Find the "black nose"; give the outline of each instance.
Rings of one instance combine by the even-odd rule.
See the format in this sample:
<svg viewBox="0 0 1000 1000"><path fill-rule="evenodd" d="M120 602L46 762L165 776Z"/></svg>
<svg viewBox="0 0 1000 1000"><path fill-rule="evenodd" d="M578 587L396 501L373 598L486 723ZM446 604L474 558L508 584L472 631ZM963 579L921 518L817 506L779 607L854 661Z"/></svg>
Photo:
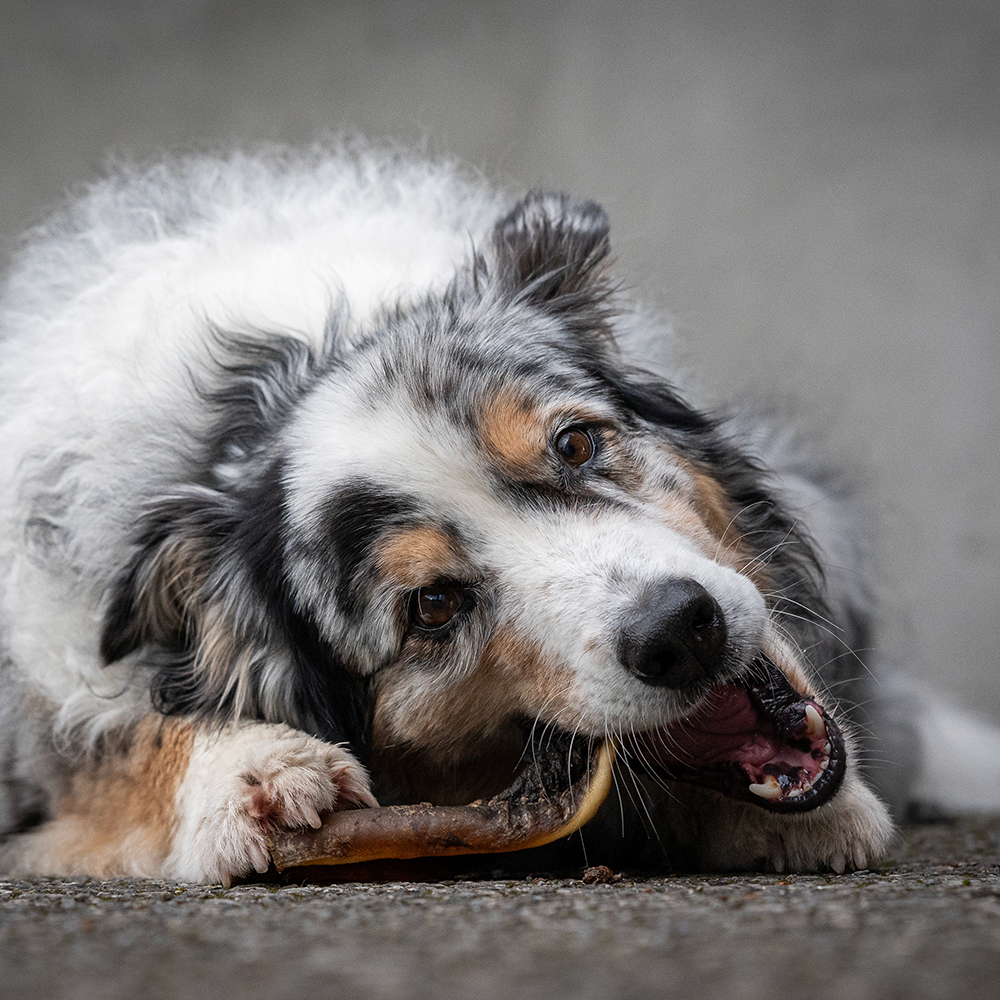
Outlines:
<svg viewBox="0 0 1000 1000"><path fill-rule="evenodd" d="M719 605L703 586L691 579L671 579L659 583L646 594L633 614L627 617L620 634L618 655L625 668L649 685L681 689L711 677L719 671L727 635L724 615Z"/></svg>

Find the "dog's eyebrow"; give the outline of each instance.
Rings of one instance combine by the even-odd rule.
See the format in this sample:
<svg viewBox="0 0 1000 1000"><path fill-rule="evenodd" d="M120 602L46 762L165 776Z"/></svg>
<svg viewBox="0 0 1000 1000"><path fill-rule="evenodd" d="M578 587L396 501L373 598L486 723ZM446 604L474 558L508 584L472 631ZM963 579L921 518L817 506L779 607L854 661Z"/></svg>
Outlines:
<svg viewBox="0 0 1000 1000"><path fill-rule="evenodd" d="M380 572L402 586L413 588L429 584L441 577L460 578L467 567L461 562L461 552L457 543L457 533L449 528L426 524L391 529L375 546Z"/></svg>
<svg viewBox="0 0 1000 1000"><path fill-rule="evenodd" d="M390 489L370 478L357 475L340 483L323 504L323 516L328 527L325 536L331 544L330 558L337 567L336 597L346 615L352 618L361 612L361 593L356 585L358 573L370 558L379 539L393 527L412 525L421 509L419 501L412 496Z"/></svg>
<svg viewBox="0 0 1000 1000"><path fill-rule="evenodd" d="M484 405L478 423L479 434L487 451L508 470L518 475L530 474L540 469L547 444L547 427L545 418L526 398L509 391L502 391Z"/></svg>

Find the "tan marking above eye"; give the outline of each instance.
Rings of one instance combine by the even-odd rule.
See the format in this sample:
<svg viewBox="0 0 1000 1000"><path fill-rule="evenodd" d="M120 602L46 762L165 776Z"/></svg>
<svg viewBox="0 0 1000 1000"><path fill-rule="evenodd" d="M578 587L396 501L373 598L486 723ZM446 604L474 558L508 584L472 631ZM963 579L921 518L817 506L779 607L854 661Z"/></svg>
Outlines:
<svg viewBox="0 0 1000 1000"><path fill-rule="evenodd" d="M585 465L593 456L595 449L593 438L588 431L578 428L572 428L561 433L556 441L556 449L563 461L568 465L575 468Z"/></svg>
<svg viewBox="0 0 1000 1000"><path fill-rule="evenodd" d="M381 540L377 547L378 567L383 576L397 584L410 589L422 586L435 579L461 577L467 569L462 562L456 541L443 531L434 526L418 526L398 528Z"/></svg>
<svg viewBox="0 0 1000 1000"><path fill-rule="evenodd" d="M547 432L544 417L534 409L530 402L505 390L487 404L480 419L479 431L487 450L502 461L510 469L521 474L542 470L547 441Z"/></svg>

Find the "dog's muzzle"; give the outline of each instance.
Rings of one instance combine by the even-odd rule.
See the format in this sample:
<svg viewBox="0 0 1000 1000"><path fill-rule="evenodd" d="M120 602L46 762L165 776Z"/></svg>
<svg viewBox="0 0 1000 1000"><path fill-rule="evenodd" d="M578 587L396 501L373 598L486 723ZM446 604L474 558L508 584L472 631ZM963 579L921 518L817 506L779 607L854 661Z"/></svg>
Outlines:
<svg viewBox="0 0 1000 1000"><path fill-rule="evenodd" d="M618 658L626 670L649 686L672 689L692 697L702 695L695 710L679 721L635 735L625 747L625 759L660 778L695 783L776 812L808 811L829 800L841 784L846 769L846 748L838 726L815 700L795 690L781 670L761 651L747 668L734 663L724 610L703 585L690 578L672 578L655 583L623 620L618 641Z"/></svg>
<svg viewBox="0 0 1000 1000"><path fill-rule="evenodd" d="M715 685L691 715L664 728L637 733L630 740L625 754L634 766L657 777L699 785L775 812L792 813L807 812L829 801L838 790L846 773L847 751L839 726L816 701L796 691L776 665L761 653L741 679Z"/></svg>

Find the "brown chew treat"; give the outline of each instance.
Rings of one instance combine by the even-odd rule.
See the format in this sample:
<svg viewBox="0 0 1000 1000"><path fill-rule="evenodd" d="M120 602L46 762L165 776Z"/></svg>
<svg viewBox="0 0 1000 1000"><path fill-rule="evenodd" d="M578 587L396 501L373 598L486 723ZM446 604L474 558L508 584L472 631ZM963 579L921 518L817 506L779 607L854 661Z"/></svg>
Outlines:
<svg viewBox="0 0 1000 1000"><path fill-rule="evenodd" d="M526 768L509 788L488 800L478 800L466 806L436 806L426 803L334 812L326 817L320 829L277 834L268 844L277 870L306 865L337 865L388 859L406 859L506 852L538 847L572 834L592 818L610 790L614 754L609 744L602 743L569 770L580 775L574 782L569 780L565 759L559 756L562 783L553 787L553 764L551 759Z"/></svg>

